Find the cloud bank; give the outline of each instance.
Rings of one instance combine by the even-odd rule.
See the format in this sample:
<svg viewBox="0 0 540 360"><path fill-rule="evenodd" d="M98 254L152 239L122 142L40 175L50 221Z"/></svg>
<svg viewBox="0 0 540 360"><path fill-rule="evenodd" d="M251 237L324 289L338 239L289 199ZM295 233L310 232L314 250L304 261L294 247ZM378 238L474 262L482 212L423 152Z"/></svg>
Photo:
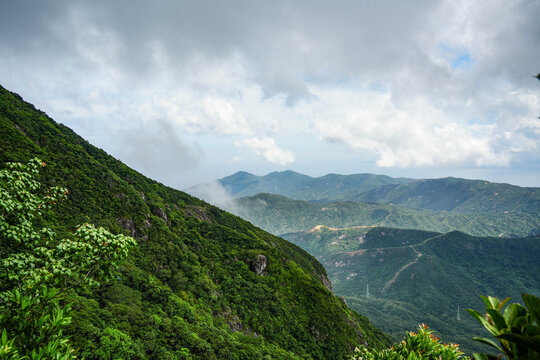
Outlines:
<svg viewBox="0 0 540 360"><path fill-rule="evenodd" d="M247 171L263 162L268 170L273 166L301 165L302 160L314 155L336 164L340 159L331 157L336 144L381 168L444 167L509 168L516 166L537 171L540 167L540 84L532 77L539 72L540 2L531 0L475 2L467 0L382 1L275 1L269 2L235 1L91 1L75 0L68 3L23 0L0 5L0 84L15 91L102 148L159 178L171 178L158 159L167 159L167 149L179 159L170 158L163 163L178 164L174 170L181 174L185 169L218 168L224 164L224 153ZM139 144L149 144L145 152Z"/></svg>

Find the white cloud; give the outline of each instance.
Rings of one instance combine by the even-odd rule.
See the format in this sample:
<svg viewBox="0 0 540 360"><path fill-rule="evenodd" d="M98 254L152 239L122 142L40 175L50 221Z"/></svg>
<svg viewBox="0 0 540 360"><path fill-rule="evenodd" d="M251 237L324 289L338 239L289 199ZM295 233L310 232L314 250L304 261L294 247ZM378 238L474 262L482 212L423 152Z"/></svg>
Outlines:
<svg viewBox="0 0 540 360"><path fill-rule="evenodd" d="M245 139L241 142L237 142L235 143L237 146L244 145L257 154L262 156L268 161L277 165L287 165L294 162L294 154L290 151L284 150L279 147L275 142L273 138L267 137L260 138L258 137L253 137Z"/></svg>
<svg viewBox="0 0 540 360"><path fill-rule="evenodd" d="M221 208L233 213L237 213L238 205L233 196L230 195L227 191L217 180L212 180L190 188L185 191L196 197L197 197L213 205Z"/></svg>
<svg viewBox="0 0 540 360"><path fill-rule="evenodd" d="M271 166L244 154L235 160L235 141L273 164L284 165L294 162L303 167L312 156L308 146L338 163L344 149L352 149L350 164L368 163L386 167L450 166L524 166L537 171L540 160L539 82L531 77L539 72L540 2L527 0L476 2L467 0L373 1L344 0L334 3L318 0L259 2L172 2L156 6L153 2L91 2L76 0L60 6L53 1L42 1L29 7L20 1L6 3L0 15L0 78L2 85L19 94L103 149L120 155L118 138L124 139L126 148L136 150L145 138L150 152L166 143L202 167L222 161L229 154L236 167L250 170L250 166ZM149 170L149 176L162 176L146 157L128 156L129 162ZM321 139L347 145L337 151L325 142L313 143L318 132ZM166 129L173 129L175 135L166 141L160 140ZM288 151L276 146L288 142ZM188 151L199 146L205 151ZM124 133L138 134L123 138Z"/></svg>
<svg viewBox="0 0 540 360"><path fill-rule="evenodd" d="M319 96L325 99L325 104L320 107L325 110L313 119L322 139L342 143L356 150L367 150L377 155L376 164L381 167L453 166L458 165L489 166L508 166L512 158L512 148L499 146L502 135L496 124L467 124L456 119L450 114L421 99L399 106L394 104L390 93L377 93L367 92L361 93L345 91L320 92ZM342 108L344 102L349 106Z"/></svg>

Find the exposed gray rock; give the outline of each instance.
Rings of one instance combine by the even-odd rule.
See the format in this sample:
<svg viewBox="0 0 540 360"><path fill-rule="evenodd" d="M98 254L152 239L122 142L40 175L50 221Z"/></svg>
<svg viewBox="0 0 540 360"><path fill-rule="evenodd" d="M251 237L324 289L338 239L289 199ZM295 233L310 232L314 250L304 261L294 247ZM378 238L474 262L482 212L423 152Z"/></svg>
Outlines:
<svg viewBox="0 0 540 360"><path fill-rule="evenodd" d="M145 219L143 222L143 228L148 229L152 226L152 225L148 219Z"/></svg>
<svg viewBox="0 0 540 360"><path fill-rule="evenodd" d="M211 218L207 212L203 207L190 205L186 207L185 212L186 216L194 217L202 221L211 222Z"/></svg>
<svg viewBox="0 0 540 360"><path fill-rule="evenodd" d="M153 209L152 213L156 216L161 218L162 219L166 222L168 221L168 218L164 210L158 207L154 209Z"/></svg>
<svg viewBox="0 0 540 360"><path fill-rule="evenodd" d="M332 284L330 280L327 276L321 275L321 279L323 284L329 291L333 292L332 288Z"/></svg>
<svg viewBox="0 0 540 360"><path fill-rule="evenodd" d="M124 228L130 231L130 236L134 237L136 232L135 224L134 223L132 219L126 218L118 218L117 220L120 225Z"/></svg>
<svg viewBox="0 0 540 360"><path fill-rule="evenodd" d="M260 255L257 255L251 260L250 265L250 270L254 272L258 275L263 275L267 266L267 259L264 255L258 254Z"/></svg>

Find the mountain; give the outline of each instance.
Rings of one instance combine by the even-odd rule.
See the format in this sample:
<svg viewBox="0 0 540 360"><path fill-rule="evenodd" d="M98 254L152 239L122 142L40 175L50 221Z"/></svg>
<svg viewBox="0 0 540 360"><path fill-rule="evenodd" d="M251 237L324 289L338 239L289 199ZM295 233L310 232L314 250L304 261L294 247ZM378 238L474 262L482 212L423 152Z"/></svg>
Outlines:
<svg viewBox="0 0 540 360"><path fill-rule="evenodd" d="M245 172L239 172L219 180L220 184L231 194L236 197L251 196L260 193L269 193L283 195L294 199L307 200L322 202L336 200L346 200L373 189L386 185L398 185L412 181L412 179L400 178L393 178L381 175L365 174L344 175L330 174L315 178L288 170L280 172L273 172L263 176L258 176Z"/></svg>
<svg viewBox="0 0 540 360"><path fill-rule="evenodd" d="M457 230L473 235L484 236L496 236L513 237L526 236L540 233L540 217L537 213L517 212L513 211L503 212L463 213L414 209L396 205L346 201L334 202L323 204L291 199L280 195L268 194L259 194L254 196L237 199L233 211L239 216L276 235L305 230L321 225L330 227L377 226L445 232Z"/></svg>
<svg viewBox="0 0 540 360"><path fill-rule="evenodd" d="M396 337L420 323L426 323L437 331L444 340L459 343L461 348L467 351L480 350L477 344L471 340L470 334L482 334L482 329L472 317L465 313L465 308L484 309L484 305L479 296L487 294L501 298L512 297L514 301L520 301L522 291L540 296L540 236L517 238L474 237L458 232L442 233L374 227L332 228L320 226L308 230L283 236L313 254L324 264L333 283L335 293L344 297L351 308L360 309L378 326Z"/></svg>
<svg viewBox="0 0 540 360"><path fill-rule="evenodd" d="M449 177L440 179L419 180L404 184L383 186L357 195L353 200L381 203L390 203L416 209L426 209L436 211L449 211L467 213L500 212L523 212L534 214L540 214L540 188L526 188L507 184L495 183L479 180L469 180Z"/></svg>
<svg viewBox="0 0 540 360"><path fill-rule="evenodd" d="M241 171L218 181L234 196L239 197L251 196L261 193L278 194L292 199L323 203L339 201L355 201L399 205L407 208L466 213L481 213L492 212L496 213L515 212L534 214L540 214L540 188L523 187L507 184L457 178L424 179L418 180L403 178L392 178L387 176L368 174L344 175L329 174L318 178L314 178L290 171L272 173L261 177Z"/></svg>
<svg viewBox="0 0 540 360"><path fill-rule="evenodd" d="M69 189L70 198L40 220L61 235L73 231L78 224L88 222L104 227L115 233L124 233L135 237L138 245L120 268L115 281L92 292L71 295L75 312L68 332L72 342L87 359L97 359L96 350L104 345L108 338L106 334L116 334L132 352L132 359L345 359L359 343L379 348L389 344L390 339L369 323L368 319L349 309L343 301L332 294L324 267L313 257L297 246L264 231L241 219L180 191L170 188L143 176L87 142L65 126L56 122L17 95L0 87L0 164L10 161L25 162L34 157L40 157L47 165L41 173L43 186L61 185Z"/></svg>

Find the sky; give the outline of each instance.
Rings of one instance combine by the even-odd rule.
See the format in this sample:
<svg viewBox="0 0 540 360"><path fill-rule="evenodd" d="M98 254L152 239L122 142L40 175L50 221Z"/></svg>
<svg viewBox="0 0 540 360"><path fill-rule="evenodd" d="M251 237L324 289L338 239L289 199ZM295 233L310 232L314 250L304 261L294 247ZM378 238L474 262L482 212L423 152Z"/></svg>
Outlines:
<svg viewBox="0 0 540 360"><path fill-rule="evenodd" d="M259 175L289 169L309 175L371 173L417 178L460 177L540 187L540 82L534 77L540 69L540 0L495 0L485 1L441 0L270 1L74 0L0 0L0 85L15 92L95 145L146 175L180 190L243 170Z"/></svg>

